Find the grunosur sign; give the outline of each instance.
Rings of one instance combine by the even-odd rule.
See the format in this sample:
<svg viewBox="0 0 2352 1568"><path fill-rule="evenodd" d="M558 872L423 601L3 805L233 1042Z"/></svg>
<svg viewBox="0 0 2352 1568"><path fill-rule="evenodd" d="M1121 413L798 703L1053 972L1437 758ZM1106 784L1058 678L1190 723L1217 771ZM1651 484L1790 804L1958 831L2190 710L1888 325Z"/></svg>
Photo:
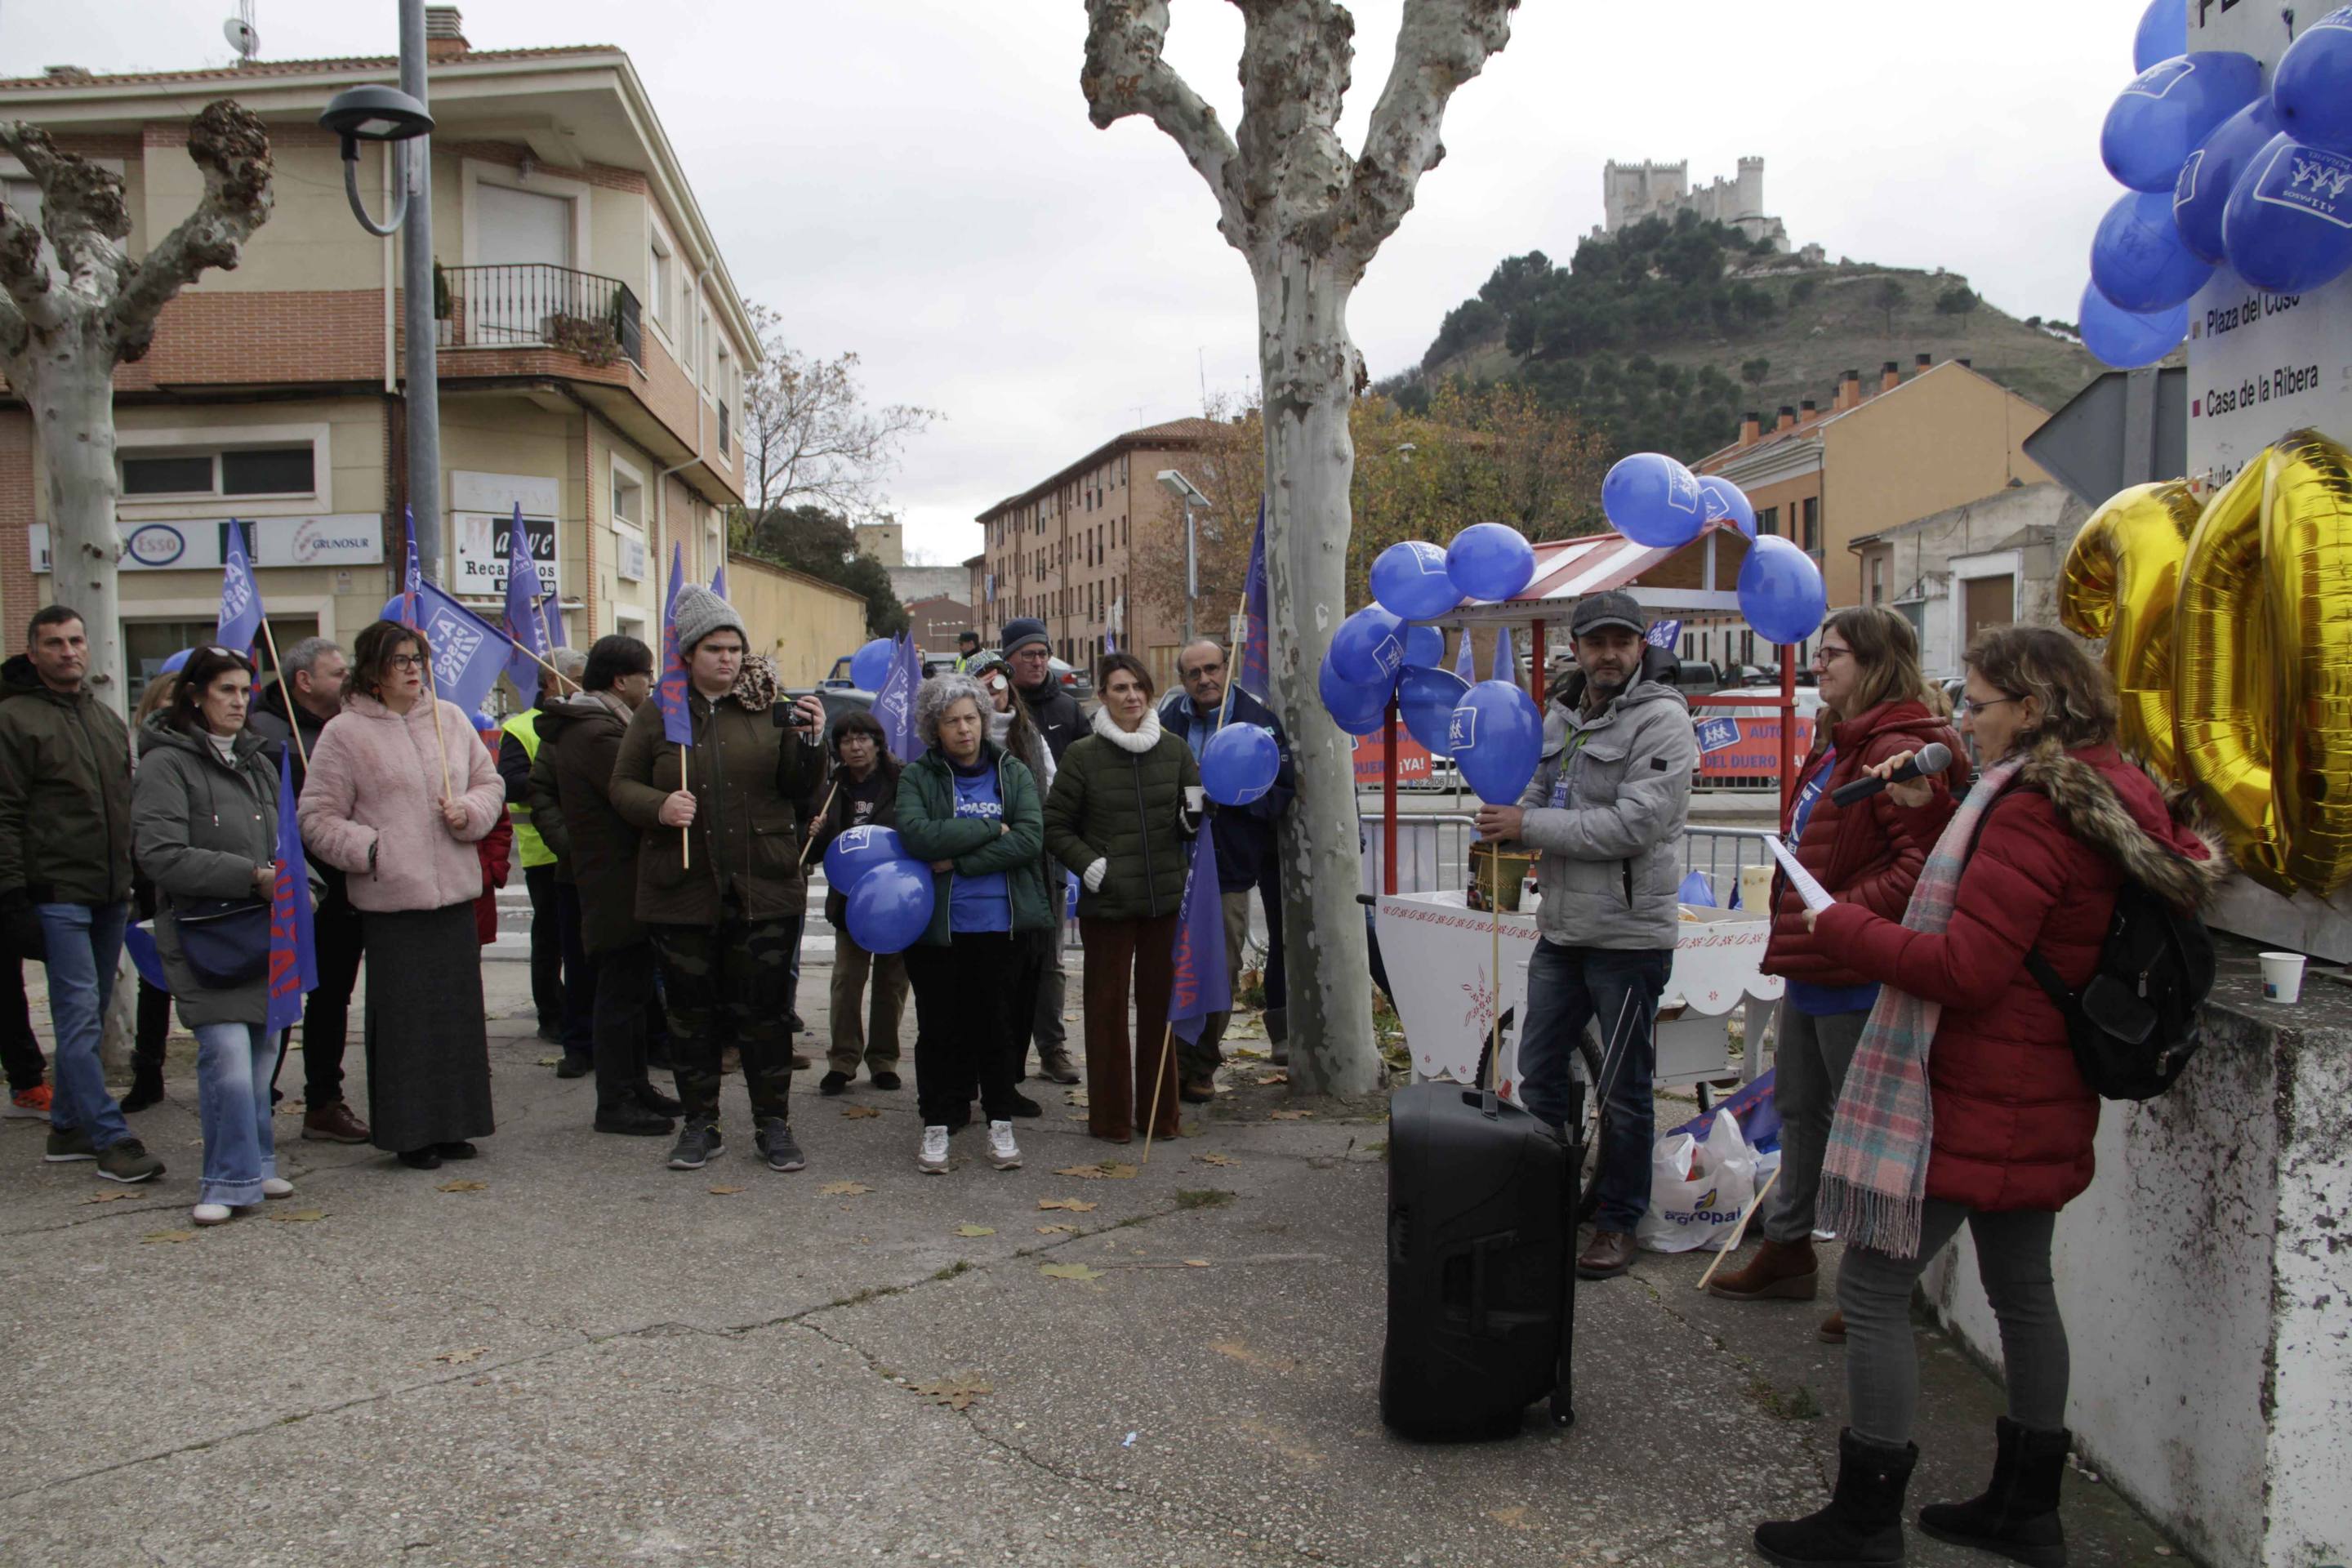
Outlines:
<svg viewBox="0 0 2352 1568"><path fill-rule="evenodd" d="M244 519L256 568L376 564L383 563L383 519L373 512ZM143 521L123 520L117 523L124 546L119 567L124 571L220 571L226 565L228 518ZM38 575L51 571L49 526L37 523L28 529L29 568Z"/></svg>

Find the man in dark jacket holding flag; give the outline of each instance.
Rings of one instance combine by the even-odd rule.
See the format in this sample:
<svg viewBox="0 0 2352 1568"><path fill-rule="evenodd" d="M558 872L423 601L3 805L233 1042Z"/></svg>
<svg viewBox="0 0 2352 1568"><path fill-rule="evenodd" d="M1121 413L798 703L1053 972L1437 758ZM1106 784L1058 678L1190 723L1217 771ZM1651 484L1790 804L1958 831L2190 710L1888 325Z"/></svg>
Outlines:
<svg viewBox="0 0 2352 1568"><path fill-rule="evenodd" d="M1258 894L1267 913L1269 942L1265 975L1269 998L1278 994L1283 961L1275 826L1297 792L1295 768L1285 731L1263 703L1235 684L1223 647L1204 637L1179 651L1178 671L1183 690L1171 694L1160 711L1163 728L1186 742L1198 761L1211 737L1225 724L1255 724L1272 731L1282 759L1274 785L1260 799L1240 807L1212 808L1227 976L1238 976L1250 924L1249 904L1253 890ZM1229 1008L1210 1015L1196 1041L1189 1040L1180 1055L1180 1092L1186 1102L1203 1103L1213 1097L1213 1076L1222 1060L1220 1047L1231 1015Z"/></svg>

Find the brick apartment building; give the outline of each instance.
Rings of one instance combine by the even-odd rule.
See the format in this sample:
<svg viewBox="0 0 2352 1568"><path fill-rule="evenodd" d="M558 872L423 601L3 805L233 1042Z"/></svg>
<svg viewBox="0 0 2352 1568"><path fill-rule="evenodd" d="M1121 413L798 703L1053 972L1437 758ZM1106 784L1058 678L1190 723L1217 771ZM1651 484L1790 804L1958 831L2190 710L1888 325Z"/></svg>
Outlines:
<svg viewBox="0 0 2352 1568"><path fill-rule="evenodd" d="M1877 385L1866 391L1856 370L1841 376L1826 412L1810 399L1800 408L1781 407L1770 430L1751 412L1733 442L1692 464L1696 472L1719 475L1739 486L1756 508L1759 532L1781 534L1802 546L1822 568L1832 609L1867 602L1854 542L2017 485L2045 483L2051 478L2025 454L2022 442L2048 418L2048 412L1956 359L1940 364L1920 353L1907 378L1895 361L1885 362ZM1771 657L1736 616L1686 621L1682 656L1731 666ZM1888 596L1882 582L1872 603Z"/></svg>
<svg viewBox="0 0 2352 1568"><path fill-rule="evenodd" d="M1035 485L982 512L983 553L964 564L977 580L971 603L984 637L992 640L1007 620L1026 616L1044 619L1056 656L1088 671L1111 645L1143 657L1163 691L1172 687L1183 619L1160 614L1139 603L1129 585L1134 537L1182 528L1182 509L1155 476L1165 468L1186 472L1214 426L1205 418L1187 418L1123 432Z"/></svg>
<svg viewBox="0 0 2352 1568"><path fill-rule="evenodd" d="M707 582L725 548L721 510L742 498L735 422L757 337L691 189L627 55L604 46L474 51L453 8L428 7L444 515L450 557L427 570L461 596L494 607L504 589L505 523L517 504L574 646L615 630L656 640L671 542L683 542L688 572ZM314 630L348 641L384 604L404 552L404 421L398 242L369 237L347 210L337 141L315 123L330 96L360 82L397 80L392 58L338 58L117 76L56 68L41 78L0 81L0 115L41 124L65 150L104 160L124 178L134 257L194 207L203 177L184 152L188 120L205 100L232 96L263 117L276 160L275 209L235 271L209 273L166 308L149 356L117 371L124 645L132 696L166 654L212 635L226 519L247 520L278 646ZM0 623L16 627L46 598L46 492L27 411L0 401ZM828 664L839 648L797 648L831 611L753 631L793 668ZM389 209L394 169L381 146L362 147L361 191L378 215ZM22 209L38 196L21 167L0 158L7 201Z"/></svg>

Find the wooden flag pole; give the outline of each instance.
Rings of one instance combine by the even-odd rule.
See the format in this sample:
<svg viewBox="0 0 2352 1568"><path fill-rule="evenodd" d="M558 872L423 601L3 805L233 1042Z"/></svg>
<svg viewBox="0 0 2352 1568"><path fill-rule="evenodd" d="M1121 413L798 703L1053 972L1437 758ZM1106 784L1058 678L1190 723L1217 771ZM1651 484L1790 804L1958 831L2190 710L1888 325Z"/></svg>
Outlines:
<svg viewBox="0 0 2352 1568"><path fill-rule="evenodd" d="M814 822L821 822L829 811L832 803L837 793L839 780L837 776L830 784L826 795L816 815ZM812 830L808 843L804 846L800 857L800 863L804 868L810 851L815 847L816 834Z"/></svg>
<svg viewBox="0 0 2352 1568"><path fill-rule="evenodd" d="M289 686L287 675L274 642L274 637L265 616L261 622L261 630L287 706L289 726L306 776L309 770L307 752L300 736L298 711Z"/></svg>
<svg viewBox="0 0 2352 1568"><path fill-rule="evenodd" d="M447 759L439 712L439 700L429 657L423 663L426 698L430 705L436 742L436 752L440 758L444 804L447 804L450 795L450 782ZM418 647L424 647L420 632Z"/></svg>
<svg viewBox="0 0 2352 1568"><path fill-rule="evenodd" d="M1695 1289L1704 1290L1722 1262L1739 1247L1743 1240L1745 1228L1776 1183L1780 1168L1777 1166L1740 1215L1731 1237L1699 1279Z"/></svg>
<svg viewBox="0 0 2352 1568"><path fill-rule="evenodd" d="M1153 1091L1141 1163L1148 1164L1157 1117L1157 1108L1160 1099L1172 1041L1172 1022L1164 1025L1162 1044L1159 1055L1159 1064L1153 1079Z"/></svg>
<svg viewBox="0 0 2352 1568"><path fill-rule="evenodd" d="M680 744L681 792L690 794L688 765L691 749L691 742ZM690 821L681 828L681 868L690 869L690 837L692 825ZM689 687L688 707L689 731L691 731L690 690Z"/></svg>

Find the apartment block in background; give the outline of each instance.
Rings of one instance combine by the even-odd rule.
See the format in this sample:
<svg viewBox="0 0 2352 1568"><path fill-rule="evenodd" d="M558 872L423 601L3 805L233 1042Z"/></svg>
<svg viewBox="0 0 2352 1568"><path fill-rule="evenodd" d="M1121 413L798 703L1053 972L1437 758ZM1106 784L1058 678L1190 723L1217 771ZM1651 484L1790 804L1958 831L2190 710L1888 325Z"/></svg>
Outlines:
<svg viewBox="0 0 2352 1568"><path fill-rule="evenodd" d="M757 337L691 188L628 56L607 47L472 50L453 8L428 7L443 496L449 555L435 572L455 593L493 612L503 593L508 521L518 504L543 580L561 598L563 639L580 647L614 630L656 641L671 543L682 542L688 573L707 583L724 553L723 509L742 499L736 422ZM134 258L192 210L203 178L184 150L190 118L213 98L236 98L266 121L276 167L275 208L234 271L208 273L165 309L150 354L117 372L125 648L132 695L166 655L212 634L226 520L247 521L278 644L315 630L348 642L391 595L404 550L405 416L398 240L371 237L348 211L337 140L316 125L329 98L360 82L396 82L393 58L337 58L110 76L54 67L44 77L0 81L0 117L38 123L66 150L103 160L124 177ZM47 489L26 408L0 401L0 626L18 626L46 597ZM389 211L394 168L383 146L362 147L359 185L374 213ZM0 158L10 204L38 199L22 168Z"/></svg>

